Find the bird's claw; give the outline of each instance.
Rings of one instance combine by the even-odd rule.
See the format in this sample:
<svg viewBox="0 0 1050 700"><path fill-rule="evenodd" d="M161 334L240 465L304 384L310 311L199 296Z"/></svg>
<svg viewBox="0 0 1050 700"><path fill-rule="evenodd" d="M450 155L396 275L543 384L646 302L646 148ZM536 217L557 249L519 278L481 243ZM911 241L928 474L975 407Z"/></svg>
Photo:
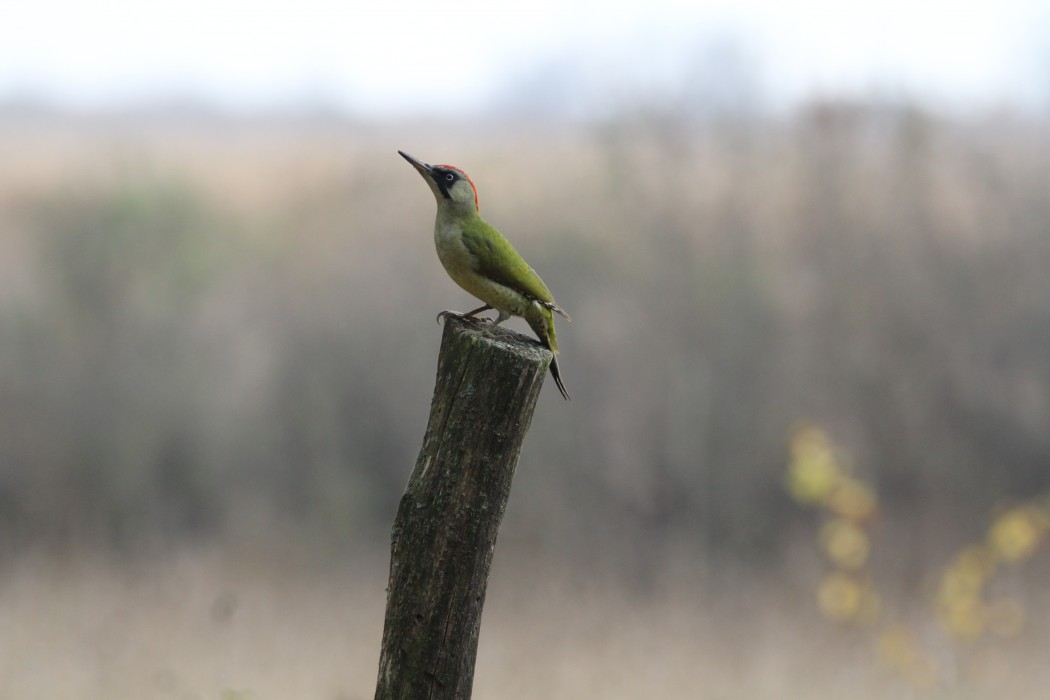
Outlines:
<svg viewBox="0 0 1050 700"><path fill-rule="evenodd" d="M442 318L450 316L463 320L468 320L477 323L497 323L486 317L479 317L476 315L493 307L487 305L468 312L462 313L450 310L445 310L437 314L436 321L440 324Z"/></svg>
<svg viewBox="0 0 1050 700"><path fill-rule="evenodd" d="M454 317L461 320L466 320L475 322L479 322L488 319L479 319L469 314L465 314L450 310L445 310L438 313L436 317L436 321L439 325L442 320L448 317Z"/></svg>

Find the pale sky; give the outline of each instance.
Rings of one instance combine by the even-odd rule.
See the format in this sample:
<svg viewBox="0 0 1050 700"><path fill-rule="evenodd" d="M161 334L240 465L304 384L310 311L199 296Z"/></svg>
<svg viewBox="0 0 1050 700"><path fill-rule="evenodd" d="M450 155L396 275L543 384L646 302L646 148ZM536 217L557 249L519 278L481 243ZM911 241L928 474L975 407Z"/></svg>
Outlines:
<svg viewBox="0 0 1050 700"><path fill-rule="evenodd" d="M538 0L505 4L491 0L339 0L90 0L0 0L0 101L9 96L36 97L77 107L101 108L173 96L198 98L221 106L245 110L307 102L333 105L376 116L429 112L466 113L513 93L521 81L542 92L548 78L568 92L601 95L669 89L697 71L697 61L711 53L711 46L735 45L751 64L759 88L774 102L824 95L901 91L932 103L963 106L1001 103L1045 109L1050 106L1050 4L1043 0L836 0ZM720 75L717 62L704 75Z"/></svg>

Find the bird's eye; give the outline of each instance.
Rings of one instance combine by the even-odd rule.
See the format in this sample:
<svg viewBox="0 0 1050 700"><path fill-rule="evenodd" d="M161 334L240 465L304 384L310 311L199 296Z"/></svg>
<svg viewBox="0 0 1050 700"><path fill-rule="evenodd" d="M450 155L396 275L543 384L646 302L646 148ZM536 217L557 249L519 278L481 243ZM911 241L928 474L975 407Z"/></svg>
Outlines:
<svg viewBox="0 0 1050 700"><path fill-rule="evenodd" d="M446 181L451 182L455 180L455 175L452 173L447 173L445 176Z"/></svg>

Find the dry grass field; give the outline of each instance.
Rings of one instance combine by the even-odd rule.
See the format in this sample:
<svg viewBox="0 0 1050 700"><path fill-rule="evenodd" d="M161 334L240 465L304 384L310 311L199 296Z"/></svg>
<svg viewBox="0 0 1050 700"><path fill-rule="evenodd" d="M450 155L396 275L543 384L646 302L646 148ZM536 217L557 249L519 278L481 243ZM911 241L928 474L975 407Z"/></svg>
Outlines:
<svg viewBox="0 0 1050 700"><path fill-rule="evenodd" d="M160 562L125 564L99 558L60 562L34 555L10 562L0 586L0 697L64 700L230 699L283 699L353 700L373 697L382 624L384 575L379 566L319 569L277 561L250 561L212 551L172 552ZM630 596L610 581L567 581L550 572L540 577L535 566L516 573L498 565L489 591L476 670L475 697L511 700L601 698L809 699L962 698L977 700L1043 698L1048 677L1045 665L1046 627L1036 623L1026 639L975 647L956 647L928 627L943 674L935 685L918 688L886 667L865 631L834 626L820 618L800 581L774 577L759 581L739 580L732 595L713 596L673 587L645 597ZM1050 608L1043 590L1042 619Z"/></svg>

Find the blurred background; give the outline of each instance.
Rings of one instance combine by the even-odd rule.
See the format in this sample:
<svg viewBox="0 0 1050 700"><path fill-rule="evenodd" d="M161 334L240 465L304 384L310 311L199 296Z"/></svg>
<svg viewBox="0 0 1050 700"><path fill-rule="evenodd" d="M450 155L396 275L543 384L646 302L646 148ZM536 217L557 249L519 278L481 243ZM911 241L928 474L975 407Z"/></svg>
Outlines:
<svg viewBox="0 0 1050 700"><path fill-rule="evenodd" d="M489 587L474 687L478 698L1043 698L1050 603L1050 9L1036 1L971 2L536 2L513 9L490 3L156 2L48 0L6 8L0 30L0 698L371 698L382 627L390 524L424 434L441 331L435 312L475 304L445 276L432 246L433 196L396 150L466 169L478 185L482 210L542 275L575 322L558 326L569 404L546 385L521 457Z"/></svg>

